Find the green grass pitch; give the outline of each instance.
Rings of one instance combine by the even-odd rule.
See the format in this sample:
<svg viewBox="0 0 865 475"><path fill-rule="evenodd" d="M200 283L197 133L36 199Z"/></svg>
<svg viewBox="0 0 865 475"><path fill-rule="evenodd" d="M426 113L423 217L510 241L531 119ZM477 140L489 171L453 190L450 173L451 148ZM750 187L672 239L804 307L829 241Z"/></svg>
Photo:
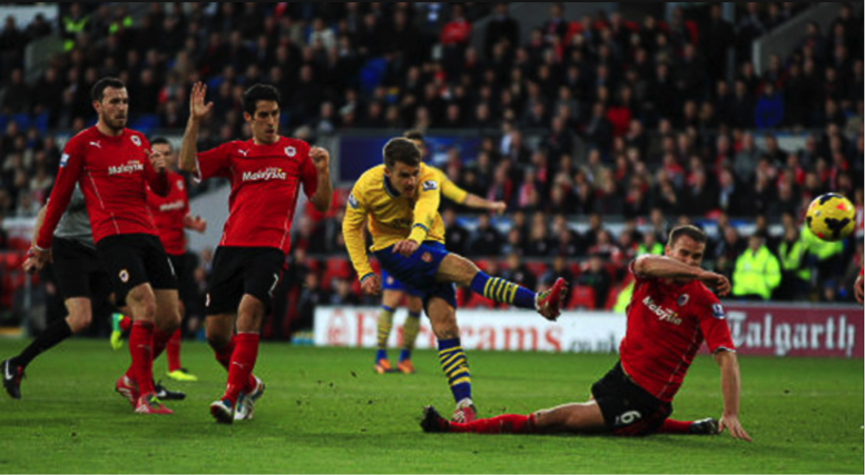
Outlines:
<svg viewBox="0 0 865 475"><path fill-rule="evenodd" d="M128 351L111 352L106 341L74 340L61 345L32 363L22 387L23 399L17 402L0 393L0 473L489 473L863 473L863 361L742 358L743 387L741 418L754 441L751 445L728 437L653 436L637 440L599 436L523 436L425 435L418 428L422 405L433 404L450 414L453 403L433 352L419 352L415 357L418 375L374 375L371 351L305 348L274 344L262 345L256 371L267 383L267 392L258 404L255 421L220 427L211 420L207 406L222 393L225 375L203 343L186 343L183 348L184 364L200 377L199 383L169 384L188 393L187 401L171 403L175 416L139 416L113 390L113 383L128 364ZM506 412L524 413L566 402L586 400L589 386L614 364L615 355L595 355L469 352L475 400L483 417ZM717 369L712 359L702 355L695 363L675 403L674 418L686 420L719 415L722 407ZM0 340L0 354L4 358L20 350L26 342ZM166 362L160 358L154 367L164 376Z"/></svg>

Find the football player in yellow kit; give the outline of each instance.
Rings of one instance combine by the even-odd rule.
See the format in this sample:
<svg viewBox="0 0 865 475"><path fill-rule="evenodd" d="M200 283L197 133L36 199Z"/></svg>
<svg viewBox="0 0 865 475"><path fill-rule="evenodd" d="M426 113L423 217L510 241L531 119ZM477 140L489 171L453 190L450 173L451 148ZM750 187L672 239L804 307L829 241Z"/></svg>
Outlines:
<svg viewBox="0 0 865 475"><path fill-rule="evenodd" d="M391 333L395 313L405 297L408 315L403 325L402 346L396 370L407 375L416 372L410 358L420 329L420 320L423 304L420 292L405 285L383 270L381 275L382 291L382 306L378 317L377 348L374 368L377 373L382 374L394 371L387 355L387 343ZM442 171L430 166L426 166L430 171L438 173L441 186L441 196L455 203L471 208L503 214L508 206L503 202L493 202L465 191L455 184ZM426 141L423 133L417 130L412 130L405 133L403 137L412 141L420 149L422 160L427 157Z"/></svg>
<svg viewBox="0 0 865 475"><path fill-rule="evenodd" d="M486 275L471 261L446 251L444 247L444 225L438 213L442 187L441 174L422 163L421 152L413 142L404 138L394 138L384 148L384 163L369 170L357 181L348 200L343 227L344 239L363 291L370 296L381 293L381 280L372 270L365 245L363 228L366 221L373 240L371 250L383 269L406 287L421 295L426 312L438 341L439 359L457 405L453 420L459 423L476 419L476 410L471 397L471 382L468 364L460 341L455 312L456 304L455 284L463 285L494 301L536 311L549 320L557 319L567 291L567 283L559 278L549 290L538 294L508 281Z"/></svg>

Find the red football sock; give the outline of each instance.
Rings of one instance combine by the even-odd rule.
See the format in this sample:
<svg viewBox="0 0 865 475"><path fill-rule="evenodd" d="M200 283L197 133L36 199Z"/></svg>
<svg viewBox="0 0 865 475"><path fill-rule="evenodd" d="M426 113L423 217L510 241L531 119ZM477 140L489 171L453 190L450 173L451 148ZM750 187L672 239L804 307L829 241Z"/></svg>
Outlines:
<svg viewBox="0 0 865 475"><path fill-rule="evenodd" d="M169 333L162 330L157 327L154 331L153 340L153 360L155 360L165 351L169 341L172 337L173 333Z"/></svg>
<svg viewBox="0 0 865 475"><path fill-rule="evenodd" d="M691 421L678 421L670 419L667 419L662 426L658 431L658 433L675 434L689 434L692 423Z"/></svg>
<svg viewBox="0 0 865 475"><path fill-rule="evenodd" d="M119 324L120 330L124 333L128 332L131 328L133 323L131 318L128 316L124 315L120 320Z"/></svg>
<svg viewBox="0 0 865 475"><path fill-rule="evenodd" d="M506 415L508 414L488 419L481 419L468 423L456 423L452 422L449 424L450 432L457 433L500 434L529 434L533 433L535 424L534 415L527 416L519 415Z"/></svg>
<svg viewBox="0 0 865 475"><path fill-rule="evenodd" d="M226 346L221 349L215 351L215 357L218 362L228 371L230 367L231 359L236 347L236 336L234 336Z"/></svg>
<svg viewBox="0 0 865 475"><path fill-rule="evenodd" d="M236 348L237 336L233 336L228 345L220 350L215 351L215 356L218 362L228 371L229 371L232 356ZM253 374L250 373L246 386L241 390L244 392L248 392L255 388L256 382Z"/></svg>
<svg viewBox="0 0 865 475"><path fill-rule="evenodd" d="M236 336L236 348L232 357L230 366L227 386L223 398L228 398L232 404L236 403L239 396L242 391L247 388L256 362L259 344L259 334L241 333Z"/></svg>
<svg viewBox="0 0 865 475"><path fill-rule="evenodd" d="M134 379L138 383L139 390L142 395L154 392L152 377L152 363L154 335L154 323L145 321L134 321L129 339L130 352L132 359L132 364Z"/></svg>
<svg viewBox="0 0 865 475"><path fill-rule="evenodd" d="M169 373L178 370L182 367L180 360L181 331L179 327L173 334L169 340L168 345L166 349L167 353Z"/></svg>

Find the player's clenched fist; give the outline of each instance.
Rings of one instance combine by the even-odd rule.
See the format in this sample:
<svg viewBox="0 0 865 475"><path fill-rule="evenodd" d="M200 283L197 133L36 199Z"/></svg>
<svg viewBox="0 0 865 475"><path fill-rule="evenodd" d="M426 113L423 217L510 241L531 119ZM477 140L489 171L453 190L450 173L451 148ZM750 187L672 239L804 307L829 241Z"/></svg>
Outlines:
<svg viewBox="0 0 865 475"><path fill-rule="evenodd" d="M716 273L705 271L699 278L700 281L706 285L715 289L720 296L726 296L731 291L731 285L729 281L725 276Z"/></svg>
<svg viewBox="0 0 865 475"><path fill-rule="evenodd" d="M328 151L322 148L318 147L312 147L310 150L309 155L318 173L324 173L329 172L330 162L330 156Z"/></svg>
<svg viewBox="0 0 865 475"><path fill-rule="evenodd" d="M378 296L381 292L381 282L379 276L375 274L370 274L361 280L361 286L362 290L365 295L374 296Z"/></svg>
<svg viewBox="0 0 865 475"><path fill-rule="evenodd" d="M413 241L409 240L404 240L396 243L393 248L393 253L400 254L405 257L409 257L416 252L419 247L419 244Z"/></svg>

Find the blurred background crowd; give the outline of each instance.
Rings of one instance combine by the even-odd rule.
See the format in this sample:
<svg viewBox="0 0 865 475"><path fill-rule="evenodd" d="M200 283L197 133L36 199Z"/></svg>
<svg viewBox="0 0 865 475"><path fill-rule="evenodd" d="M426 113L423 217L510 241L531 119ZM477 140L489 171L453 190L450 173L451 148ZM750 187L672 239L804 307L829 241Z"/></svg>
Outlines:
<svg viewBox="0 0 865 475"><path fill-rule="evenodd" d="M396 136L411 127L434 137L439 130L468 131L481 138L476 156L450 148L441 167L454 182L472 193L509 204L505 216L487 216L446 202L442 207L449 249L480 261L486 271L540 289L558 274L573 282L570 308L619 309L629 286L627 263L641 252L661 253L671 225L691 221L711 231L705 265L733 278L735 298L828 301L851 300L848 290L862 261L863 117L863 20L853 5L843 5L828 28L809 20L790 55L770 54L759 74L750 53L753 41L810 11L816 4L800 2L740 3L726 19L720 3L673 9L665 16L601 10L578 20L565 20L568 3L535 4L547 12L545 20L529 26L513 17L505 3L378 2L316 3L154 3L135 14L125 4L63 3L56 23L38 16L27 25L6 17L0 38L0 249L25 249L29 243L6 236L3 219L34 217L49 195L57 172L63 139L95 122L88 90L101 76L118 76L127 83L131 99L131 129L181 134L187 117L187 95L193 81L205 81L217 113L202 133L201 150L248 135L239 101L244 88L257 82L273 83L283 92L283 132L312 141L348 132L372 130ZM324 216L309 211L296 221L289 267L265 334L279 339L310 325L316 304L378 304L361 296L348 262L339 227L347 183L341 183L336 209ZM848 243L828 244L815 239L800 224L809 201L829 190L848 196L858 209L857 234ZM24 68L27 45L58 34L63 48L35 75ZM0 262L4 270L0 308L13 309L21 282L7 271L19 253ZM199 297L204 288L212 254L208 248L191 255ZM37 287L53 312L62 312L47 272ZM462 307L489 306L489 302L460 292ZM203 314L202 302L186 303L193 322ZM195 195L209 190L189 187Z"/></svg>

